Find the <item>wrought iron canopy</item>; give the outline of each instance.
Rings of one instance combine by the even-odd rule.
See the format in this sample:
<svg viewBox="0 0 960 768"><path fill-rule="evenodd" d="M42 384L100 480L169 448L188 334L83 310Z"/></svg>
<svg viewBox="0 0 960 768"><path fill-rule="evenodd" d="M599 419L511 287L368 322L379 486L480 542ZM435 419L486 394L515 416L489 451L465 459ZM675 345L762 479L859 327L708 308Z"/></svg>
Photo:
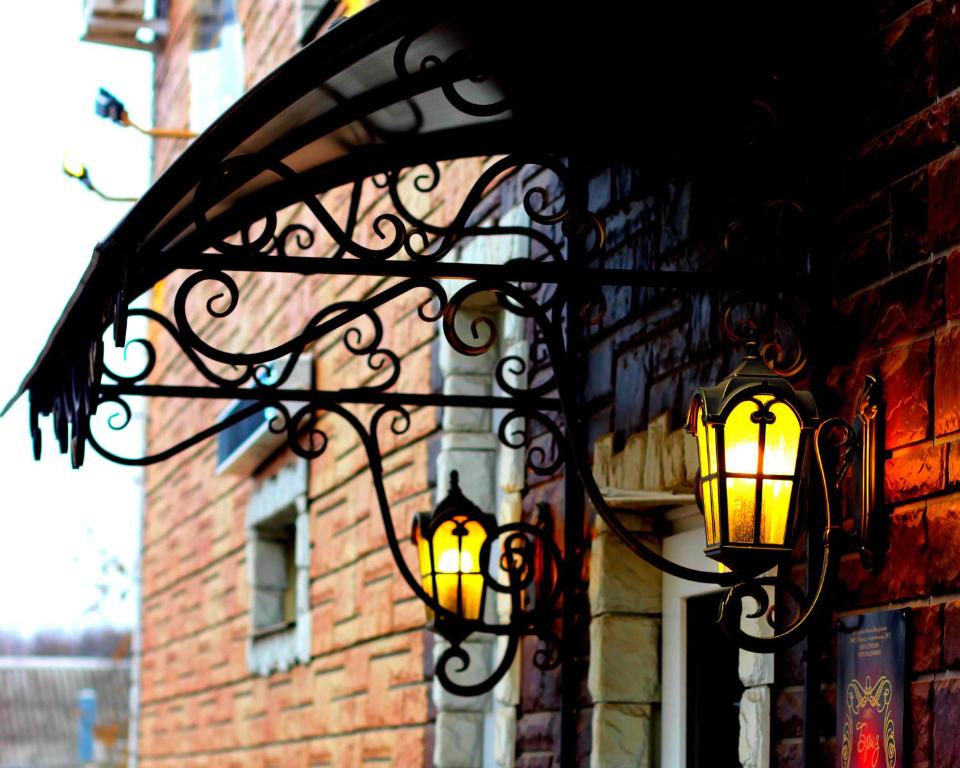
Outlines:
<svg viewBox="0 0 960 768"><path fill-rule="evenodd" d="M270 428L284 435L291 450L307 459L321 455L329 443L318 413L335 418L358 434L367 457L386 535L399 571L414 593L436 612L444 610L412 571L397 536L384 483L381 441L405 434L419 406L475 407L497 412L500 443L526 452L527 470L548 476L564 468L568 481L563 550L533 525L502 525L490 534L504 536L499 567L515 576L506 587L517 607L509 624L475 619L482 631L508 638L503 660L488 680L466 689L448 677L446 664L469 661L455 644L438 661L438 677L458 692L487 691L507 670L523 633L543 640L537 663L549 669L565 659L555 628L559 617L565 633L575 626L583 525L574 501L585 492L598 512L636 554L677 577L732 587L726 624L741 644L766 651L774 644L739 632L742 600L764 585L746 574L694 571L662 558L611 511L591 473L578 400L576 366L582 324L605 312L601 286L664 286L690 291L723 285L749 291L806 290L798 275L639 271L604 266L604 225L589 209L589 178L596 165L647 160L651 168L681 146L709 153L726 139L722 118L744 102L736 88L738 69L759 53L789 49L775 34L751 38L765 11L751 6L736 12L756 15L739 29L722 9L730 35L716 35L715 10L698 9L700 25L678 22L691 9L604 9L606 16L589 18L542 3L525 4L522 18L511 2L409 4L408 0L383 0L310 45L258 85L190 146L101 244L45 348L14 398L28 391L34 451L40 453L39 417L51 414L60 448L80 467L87 444L113 461L141 465L161 461L262 410L276 409ZM464 310L482 296L528 330L529 356L503 354L494 369L501 395L452 395L403 387L400 357L385 343L384 307L412 296L420 322L437 324L453 350L468 357L495 351L499 323L482 313L463 326ZM273 347L230 351L209 331L243 302L242 275L255 272L371 278L363 289L323 306L299 329ZM131 419L130 397L204 398L247 403L206 428L146 457L125 457L109 451L91 431L91 419L101 407L119 409L120 428ZM147 352L142 371L117 373L104 364L104 333L124 347L130 316L142 316L177 347L192 367L186 380L167 382L159 373L152 337L131 340ZM286 385L299 357L320 341L339 344L370 367L368 380L348 387L298 389ZM488 156L477 177L458 183L458 207L438 223L409 199L443 184L442 161ZM638 124L621 73L648 72L668 46L675 61L712 62L709 68L678 66L649 86L659 119ZM530 183L519 199L527 221L488 223L484 209L486 192L512 174ZM530 255L494 264L461 256L471 238L524 238ZM130 303L174 271L188 274L176 287L172 317ZM565 732L579 693L574 667L564 664ZM323 196L335 188L348 188L346 218L336 218ZM360 211L371 190L390 201L389 210L364 218ZM698 117L708 115L715 130L690 142ZM542 591L528 602L517 591L528 587L535 571ZM325 256L305 255L321 235L331 242ZM790 28L805 52L810 41L795 20ZM549 372L535 381L529 374L534 366ZM288 218L295 205L307 220Z"/></svg>
<svg viewBox="0 0 960 768"><path fill-rule="evenodd" d="M124 344L128 303L178 267L210 266L210 244L261 220L270 225L284 206L352 181L458 157L518 154L531 158L546 154L597 163L644 162L652 171L679 153L707 157L726 146L728 123L752 104L747 75L760 59L809 68L805 52L815 31L824 34L814 15L750 4L736 10L681 6L610 8L598 15L541 1L517 6L504 0L462 3L381 1L307 46L247 93L191 145L96 248L90 264L36 362L5 409L28 390L34 414L54 414L60 445L69 445L75 466L82 463L85 424L101 358L98 347L103 331L112 324L114 341ZM610 275L604 280L632 284L715 285L722 275ZM242 248L223 245L217 267L251 268L248 255L267 245L274 234L269 227ZM341 238L355 222L359 192L344 227L316 208L319 224ZM643 81L644 100L652 119L636 120L637 104L629 97L640 73L658 72ZM356 245L342 248L337 255L385 257ZM383 264L384 274L408 275L408 265ZM526 264L514 276L532 280L540 274ZM290 260L289 269L308 273L318 268ZM548 279L564 277L561 265L550 265ZM342 259L335 267L346 272L358 268ZM662 68L661 56L669 50L673 64ZM709 133L697 127L709 118Z"/></svg>

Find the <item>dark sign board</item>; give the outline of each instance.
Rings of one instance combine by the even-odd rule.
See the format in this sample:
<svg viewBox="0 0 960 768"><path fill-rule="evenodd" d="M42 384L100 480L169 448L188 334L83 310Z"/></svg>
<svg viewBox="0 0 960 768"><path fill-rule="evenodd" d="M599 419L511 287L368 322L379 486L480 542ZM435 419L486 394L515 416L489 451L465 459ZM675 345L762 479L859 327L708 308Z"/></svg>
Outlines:
<svg viewBox="0 0 960 768"><path fill-rule="evenodd" d="M842 617L838 622L837 755L837 768L903 768L906 764L904 729L904 709L906 677L906 610L895 610Z"/></svg>

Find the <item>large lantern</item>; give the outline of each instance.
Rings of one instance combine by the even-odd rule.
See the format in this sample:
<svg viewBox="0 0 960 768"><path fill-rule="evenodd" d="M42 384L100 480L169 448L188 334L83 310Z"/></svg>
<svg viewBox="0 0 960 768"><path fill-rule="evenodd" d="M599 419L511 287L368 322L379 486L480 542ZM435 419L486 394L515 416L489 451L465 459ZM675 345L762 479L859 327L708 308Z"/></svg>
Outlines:
<svg viewBox="0 0 960 768"><path fill-rule="evenodd" d="M448 494L432 513L420 513L414 517L412 537L418 548L419 563L423 588L441 607L462 621L478 621L483 618L486 574L488 569L489 546L485 546L496 527L496 517L485 513L463 495L458 483L458 472L452 471L450 478L450 489ZM428 623L435 628L451 617L442 613L437 617L428 605L427 611Z"/></svg>
<svg viewBox="0 0 960 768"><path fill-rule="evenodd" d="M786 379L771 371L759 357L756 344L750 343L741 366L716 386L700 388L691 402L687 429L697 440L700 471L696 490L705 518L706 554L735 570L764 570L794 547L797 530L797 498L806 447L818 420L815 402L810 392L796 391Z"/></svg>

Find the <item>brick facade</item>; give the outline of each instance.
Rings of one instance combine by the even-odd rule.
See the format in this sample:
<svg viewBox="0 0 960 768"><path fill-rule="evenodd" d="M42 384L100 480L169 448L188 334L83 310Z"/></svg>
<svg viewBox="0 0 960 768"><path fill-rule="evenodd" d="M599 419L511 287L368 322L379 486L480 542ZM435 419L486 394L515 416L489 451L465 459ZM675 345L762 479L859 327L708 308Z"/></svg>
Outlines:
<svg viewBox="0 0 960 768"><path fill-rule="evenodd" d="M890 514L890 551L877 574L866 574L853 554L844 559L834 611L900 605L912 609L910 745L913 766L960 766L956 737L960 719L960 466L960 150L956 149L960 116L960 10L952 2L880 3L864 19L863 97L848 105L834 141L821 132L804 144L806 95L786 78L773 87L760 61L755 81L743 85L765 109L744 113L728 157L699 164L688 157L656 175L625 167L597 170L590 185L591 207L607 224L606 266L641 270L748 269L776 256L818 285L815 298L793 308L809 331L813 363L807 380L825 411L847 416L863 373L879 373L887 401L884 499ZM147 470L143 558L141 762L145 765L430 765L436 737L430 679L433 639L422 631L423 609L395 573L359 440L329 418L327 452L309 466L311 661L265 677L250 674L245 657L250 608L245 543L245 508L255 487L284 463L283 455L252 478L214 475L215 449L209 444ZM581 393L603 484L624 488L690 490L691 470L681 429L693 389L726 376L737 356L719 334L720 312L730 294L716 288L688 295L664 289L605 288L606 315L586 332ZM249 313L215 338L267 347L340 295L355 278L306 278L261 274L245 277L241 295L270 311ZM606 642L604 617L643 624L651 648L658 644L658 608L645 605L627 619L590 594L594 618L572 639L582 680L580 754L583 765L597 748L603 712L651 720L660 692L641 680L628 703L596 694L605 670L590 667L590 653ZM401 443L385 446L386 481L398 530L405 532L412 514L433 506L442 414L421 408ZM521 653L516 709L516 767L556 766L560 721L559 676L535 668L536 641L527 639ZM803 714L800 650L777 658L771 688L766 673L747 684L759 711L770 712L770 741L753 740L770 753L745 764L799 767ZM296 0L243 0L237 8L245 31L248 86L295 51ZM434 325L416 319L416 295L384 308L385 345L401 355L405 388L428 392L439 385ZM191 2L172 0L170 41L157 59L155 122L173 127L187 124ZM152 451L214 421L222 403L153 401L147 418ZM374 375L349 351L335 345L318 352L318 382L363 381ZM553 509L557 540L562 542L563 477L529 480L522 513L532 521L541 502ZM834 699L830 633L824 633L823 759L833 761ZM491 193L486 215L494 219L516 209L526 179L511 178ZM424 209L456 210L458 184L447 182L431 192ZM784 214L767 203L795 198L803 209L802 221L784 234ZM166 141L155 144L155 173L170 165L184 144ZM389 209L388 199L370 192L360 207L368 220ZM453 163L446 177L473 180L484 160ZM186 372L170 345L161 347L157 371ZM594 557L606 553L606 533L590 519ZM604 583L583 552L583 583ZM347 198L336 189L324 198L337 216ZM180 275L173 275L157 300L170 302ZM322 256L331 246L321 235L309 252ZM619 663L631 663L639 648L628 644Z"/></svg>
<svg viewBox="0 0 960 768"><path fill-rule="evenodd" d="M215 445L209 444L147 469L143 552L141 765L218 765L337 766L380 764L421 767L430 764L427 726L430 683L423 673L430 648L422 607L395 574L359 440L329 418L318 426L329 430L332 443L324 457L310 464L308 504L311 542L309 598L312 622L310 661L264 677L250 673L247 658L251 597L247 575L246 514L251 493L290 459L284 454L252 477L215 474ZM342 292L349 279L293 279L288 276L253 275L242 284L243 295L269 312L245 312L238 326L222 329L221 340L228 334L264 345L283 337ZM405 532L414 513L433 507L433 488L428 481L428 437L438 429L436 411L416 411L405 447L385 446L387 482L399 531ZM238 15L244 28L247 84L253 85L297 50L297 0L238 2ZM189 104L188 71L193 5L186 0L170 2L171 34L163 52L157 56L155 123L186 126ZM431 389L432 325L402 321L417 310L415 300L393 303L384 313L388 345L402 357L407 386L424 391ZM187 436L199 425L215 422L223 402L152 402L148 415L148 443L153 450ZM318 354L316 376L322 382L369 377L356 358L337 345ZM186 370L173 346L158 336L158 376ZM161 173L183 149L183 142L158 141L154 148L155 173ZM154 296L167 312L182 274L174 274ZM382 197L363 201L365 216L386 208ZM327 196L333 215L341 215L349 198ZM323 254L330 244L319 237L312 253Z"/></svg>

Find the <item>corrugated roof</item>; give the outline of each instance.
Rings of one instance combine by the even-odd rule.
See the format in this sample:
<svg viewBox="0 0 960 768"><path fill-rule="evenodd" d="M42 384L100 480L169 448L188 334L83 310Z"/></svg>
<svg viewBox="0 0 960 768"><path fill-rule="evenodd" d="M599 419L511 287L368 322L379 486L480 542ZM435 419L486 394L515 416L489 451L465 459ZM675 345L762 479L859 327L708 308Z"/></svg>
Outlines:
<svg viewBox="0 0 960 768"><path fill-rule="evenodd" d="M116 662L108 659L62 657L0 657L0 768L51 768L55 766L77 766L78 714L76 708L78 693L84 689L94 689L97 695L97 725L117 732L118 737L111 749L102 743L97 747L106 764L118 764L125 752L127 729L130 661Z"/></svg>

